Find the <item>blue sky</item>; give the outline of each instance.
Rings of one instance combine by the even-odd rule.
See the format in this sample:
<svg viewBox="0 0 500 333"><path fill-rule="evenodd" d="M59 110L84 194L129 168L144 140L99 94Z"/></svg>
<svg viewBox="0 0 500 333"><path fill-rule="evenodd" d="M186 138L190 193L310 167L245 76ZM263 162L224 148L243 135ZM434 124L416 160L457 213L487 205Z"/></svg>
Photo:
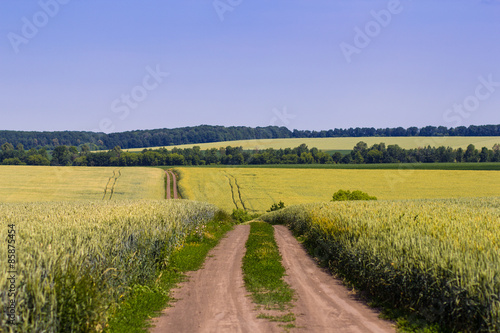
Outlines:
<svg viewBox="0 0 500 333"><path fill-rule="evenodd" d="M0 130L81 130L113 132L143 129L184 127L202 124L260 126L276 125L290 128L314 130L355 127L463 126L500 123L500 0L391 0L387 1L351 0L177 0L114 1L106 0L0 1Z"/></svg>

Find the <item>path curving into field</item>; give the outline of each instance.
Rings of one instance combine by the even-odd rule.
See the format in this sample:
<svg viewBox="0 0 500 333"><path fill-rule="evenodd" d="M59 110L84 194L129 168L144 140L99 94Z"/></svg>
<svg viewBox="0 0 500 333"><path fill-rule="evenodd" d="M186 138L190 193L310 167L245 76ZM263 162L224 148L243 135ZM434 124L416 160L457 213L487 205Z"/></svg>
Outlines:
<svg viewBox="0 0 500 333"><path fill-rule="evenodd" d="M320 268L293 236L289 229L284 226L275 226L275 238L280 250L287 275L285 279L297 293L298 299L293 310L297 317L296 323L297 329L293 329L293 332L347 332L372 333L397 332L390 322L379 319L377 312L358 300L343 286L341 281L334 278L324 270Z"/></svg>
<svg viewBox="0 0 500 333"><path fill-rule="evenodd" d="M253 310L254 306L251 302L244 287L241 267L245 249L245 243L249 234L250 225L238 225L223 238L220 242L209 254L202 269L188 274L190 280L182 284L180 289L176 289L173 296L178 300L172 307L164 309L161 316L153 320L154 327L149 331L153 333L160 333L173 332L180 333L211 332L234 333L281 332L277 325L263 320L255 319L258 313Z"/></svg>

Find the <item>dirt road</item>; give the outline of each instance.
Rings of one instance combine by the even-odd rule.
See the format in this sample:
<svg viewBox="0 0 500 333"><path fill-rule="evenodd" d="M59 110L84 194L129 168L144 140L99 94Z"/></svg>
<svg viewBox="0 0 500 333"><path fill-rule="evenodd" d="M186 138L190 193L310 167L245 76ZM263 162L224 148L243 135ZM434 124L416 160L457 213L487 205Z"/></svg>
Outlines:
<svg viewBox="0 0 500 333"><path fill-rule="evenodd" d="M241 265L245 250L244 246L249 234L249 225L238 225L212 251L207 259L203 268L190 274L190 280L174 292L174 297L179 299L172 307L164 310L161 317L154 319L155 327L150 332L155 333L178 332L240 332L263 333L284 332L283 328L264 319L256 319L258 313L247 294L243 284ZM296 316L295 327L289 332L396 332L391 324L378 318L376 312L357 300L341 283L316 265L286 227L279 226L275 228L275 236L283 258L283 264L287 271L286 280L297 293L297 300L292 310Z"/></svg>
<svg viewBox="0 0 500 333"><path fill-rule="evenodd" d="M177 188L176 177L172 170L168 170L169 174L170 173L173 184L173 197L174 199L178 199Z"/></svg>
<svg viewBox="0 0 500 333"><path fill-rule="evenodd" d="M275 237L283 259L283 265L286 269L287 275L285 279L297 293L298 299L293 310L297 317L296 323L297 329L293 329L293 332L358 332L362 333L371 332L396 332L391 324L378 318L378 314L372 309L356 299L342 284L339 280L335 279L329 274L318 267L314 261L305 251L285 226L275 226Z"/></svg>
<svg viewBox="0 0 500 333"><path fill-rule="evenodd" d="M237 225L234 230L230 231L210 253L202 269L189 273L189 281L182 284L181 288L174 291L174 297L179 300L173 304L174 306L163 311L162 316L154 320L155 327L149 332L156 333L174 332L178 333L211 332L226 332L231 333L246 332L250 333L263 332L281 332L274 323L256 319L258 313L253 310L254 306L249 298L243 284L241 265L245 250L245 245L249 232L249 225Z"/></svg>
<svg viewBox="0 0 500 333"><path fill-rule="evenodd" d="M166 199L177 199L178 197L177 190L176 177L174 173L170 170L166 170L165 172L167 181L166 190ZM171 181L173 184L173 196L171 193Z"/></svg>

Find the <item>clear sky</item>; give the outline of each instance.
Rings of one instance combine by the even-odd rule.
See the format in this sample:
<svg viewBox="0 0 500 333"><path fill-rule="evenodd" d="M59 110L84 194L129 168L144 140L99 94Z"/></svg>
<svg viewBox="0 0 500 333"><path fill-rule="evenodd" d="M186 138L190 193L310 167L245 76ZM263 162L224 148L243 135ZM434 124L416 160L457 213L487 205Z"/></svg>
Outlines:
<svg viewBox="0 0 500 333"><path fill-rule="evenodd" d="M141 129L168 128L200 125L286 126L290 128L315 130L352 127L443 126L450 127L500 123L500 0L198 0L37 0L0 1L0 129L17 130L84 130L114 132Z"/></svg>

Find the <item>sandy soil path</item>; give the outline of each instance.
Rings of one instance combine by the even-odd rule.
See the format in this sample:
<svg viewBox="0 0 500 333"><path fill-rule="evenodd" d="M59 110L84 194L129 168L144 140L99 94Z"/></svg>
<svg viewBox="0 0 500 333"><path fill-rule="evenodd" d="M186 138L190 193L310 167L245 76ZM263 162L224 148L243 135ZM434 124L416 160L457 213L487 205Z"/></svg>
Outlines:
<svg viewBox="0 0 500 333"><path fill-rule="evenodd" d="M168 170L169 174L170 173L173 184L173 197L174 199L178 199L177 188L176 177L172 170Z"/></svg>
<svg viewBox="0 0 500 333"><path fill-rule="evenodd" d="M237 225L234 230L230 231L210 253L206 260L203 268L189 274L189 281L182 284L181 288L175 290L174 297L180 299L172 307L164 310L161 317L154 319L153 324L157 326L153 328L149 332L156 333L174 332L178 333L213 332L226 332L231 333L246 332L250 333L265 332L282 332L275 323L256 319L258 313L253 310L254 306L251 302L244 287L241 266L245 250L245 245L249 232L249 225Z"/></svg>
<svg viewBox="0 0 500 333"><path fill-rule="evenodd" d="M298 299L292 311L297 315L296 326L291 332L358 332L362 333L371 332L395 332L395 328L391 323L379 319L377 312L356 299L354 295L351 295L341 282L317 266L313 259L307 255L304 249L285 226L275 226L275 237L279 247L287 274L286 280L297 293Z"/></svg>
<svg viewBox="0 0 500 333"><path fill-rule="evenodd" d="M170 179L170 175L168 171L165 171L166 179L167 177L166 194L166 199L171 199L171 188L170 184L171 180Z"/></svg>

